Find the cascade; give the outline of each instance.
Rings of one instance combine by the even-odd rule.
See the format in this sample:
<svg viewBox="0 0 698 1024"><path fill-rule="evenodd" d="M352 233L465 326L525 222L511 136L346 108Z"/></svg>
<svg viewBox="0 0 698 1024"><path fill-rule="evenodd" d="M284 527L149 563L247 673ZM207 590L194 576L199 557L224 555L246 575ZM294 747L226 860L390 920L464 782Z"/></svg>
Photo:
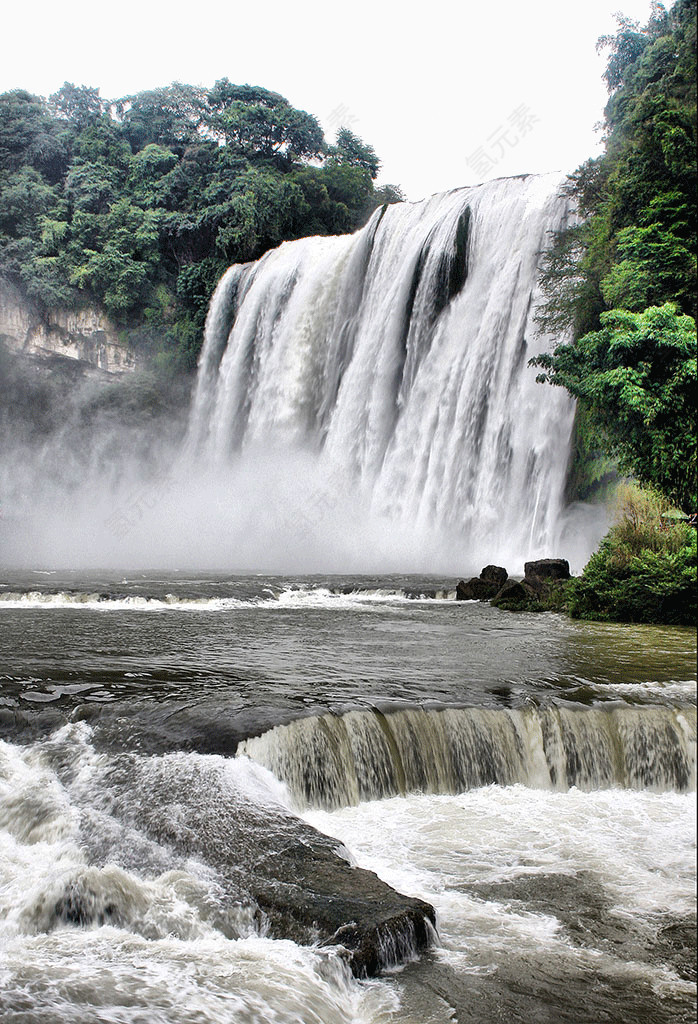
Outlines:
<svg viewBox="0 0 698 1024"><path fill-rule="evenodd" d="M528 557L550 553L559 541L574 406L563 390L538 385L528 359L552 346L555 340L539 330L534 319L541 298L537 284L543 251L573 215L568 200L560 195L561 175L527 176L449 191L418 203L404 203L378 209L364 228L351 236L303 239L285 243L256 262L228 269L211 302L188 433L188 453L215 473L232 464L256 465L274 489L272 462L302 453L305 461L295 469L293 494L283 493L301 519L312 520L325 495L361 511L361 522L378 521L416 543L442 538L445 549L517 564Z"/></svg>
<svg viewBox="0 0 698 1024"><path fill-rule="evenodd" d="M237 752L263 765L287 784L299 805L332 808L408 793L456 793L490 784L506 785L519 784L548 790L625 788L661 791L695 789L696 709L651 708L569 709L551 707L518 709L452 708L436 710L415 708L385 713L375 709L306 717L241 742Z"/></svg>

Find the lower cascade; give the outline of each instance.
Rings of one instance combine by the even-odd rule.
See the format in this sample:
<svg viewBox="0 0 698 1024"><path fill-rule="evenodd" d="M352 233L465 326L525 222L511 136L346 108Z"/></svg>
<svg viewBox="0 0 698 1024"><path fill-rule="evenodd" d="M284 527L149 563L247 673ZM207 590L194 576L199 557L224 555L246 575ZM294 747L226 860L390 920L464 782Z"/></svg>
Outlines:
<svg viewBox="0 0 698 1024"><path fill-rule="evenodd" d="M483 553L516 563L552 551L564 529L564 494L574 407L566 393L537 384L528 359L552 346L554 340L539 330L534 318L541 299L537 284L543 251L572 215L568 200L560 194L560 175L526 176L438 194L420 203L403 203L378 209L363 229L352 236L307 238L285 243L253 264L234 266L224 275L211 302L188 432L188 451L199 467L243 466L265 477L265 494L284 504L290 524L307 533L331 520L340 536L356 521L368 536L374 523L405 538L403 554L414 550L418 538L426 559L446 550L467 559Z"/></svg>
<svg viewBox="0 0 698 1024"><path fill-rule="evenodd" d="M586 790L620 787L660 791L696 789L696 712L695 708L620 708L610 710L449 708L440 710L408 709L387 713L375 709L306 717L240 743L237 755L245 755L264 766L286 783L297 803L330 809L411 792L455 793L491 784L510 785L518 783L535 788L564 790L574 786Z"/></svg>

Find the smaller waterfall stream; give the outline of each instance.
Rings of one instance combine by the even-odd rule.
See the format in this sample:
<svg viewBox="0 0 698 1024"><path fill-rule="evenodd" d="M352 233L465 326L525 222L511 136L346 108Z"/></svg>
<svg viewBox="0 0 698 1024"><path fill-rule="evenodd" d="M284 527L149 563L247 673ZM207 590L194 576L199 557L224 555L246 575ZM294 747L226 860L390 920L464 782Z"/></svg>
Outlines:
<svg viewBox="0 0 698 1024"><path fill-rule="evenodd" d="M288 785L299 805L333 808L409 793L457 793L491 784L510 785L517 783L536 788L564 791L572 786L586 790L619 787L660 791L695 789L696 709L627 708L576 710L556 708L501 710L479 708L430 710L415 708L384 714L377 710L352 711L340 716L326 715L304 718L242 742L237 751L264 765Z"/></svg>

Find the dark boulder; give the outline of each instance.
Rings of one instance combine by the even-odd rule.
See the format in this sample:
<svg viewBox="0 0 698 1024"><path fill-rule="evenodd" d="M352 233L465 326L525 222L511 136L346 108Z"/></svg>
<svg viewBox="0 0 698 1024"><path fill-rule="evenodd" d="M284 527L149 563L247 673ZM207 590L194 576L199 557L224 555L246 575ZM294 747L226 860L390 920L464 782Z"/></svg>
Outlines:
<svg viewBox="0 0 698 1024"><path fill-rule="evenodd" d="M480 574L480 579L489 583L496 584L499 589L506 583L508 576L507 570L502 567L494 565L488 565L483 568Z"/></svg>
<svg viewBox="0 0 698 1024"><path fill-rule="evenodd" d="M371 871L348 865L325 838L309 832L298 841L287 842L269 860L256 863L251 887L256 902L268 919L270 935L290 938L301 944L319 940L321 946L342 946L354 976L365 977L405 962L428 947L432 939L435 914L432 906L416 898L405 896L392 889Z"/></svg>
<svg viewBox="0 0 698 1024"><path fill-rule="evenodd" d="M554 583L554 581L538 576L534 576L527 575L522 582L528 590L528 592L535 595L540 598L548 595Z"/></svg>
<svg viewBox="0 0 698 1024"><path fill-rule="evenodd" d="M456 600L490 600L497 594L507 579L507 572L504 568L493 565L487 565L481 572L479 577L474 577L467 581L460 580L456 588Z"/></svg>
<svg viewBox="0 0 698 1024"><path fill-rule="evenodd" d="M461 579L456 588L456 600L488 600L496 593L498 588L492 584L475 577L466 582Z"/></svg>
<svg viewBox="0 0 698 1024"><path fill-rule="evenodd" d="M535 577L546 580L566 580L570 579L570 571L569 562L565 559L559 559L547 558L534 561L526 562L524 568L525 578L531 577Z"/></svg>
<svg viewBox="0 0 698 1024"><path fill-rule="evenodd" d="M508 580L495 596L494 599L498 605L502 602L509 604L521 605L536 599L536 592L524 581Z"/></svg>

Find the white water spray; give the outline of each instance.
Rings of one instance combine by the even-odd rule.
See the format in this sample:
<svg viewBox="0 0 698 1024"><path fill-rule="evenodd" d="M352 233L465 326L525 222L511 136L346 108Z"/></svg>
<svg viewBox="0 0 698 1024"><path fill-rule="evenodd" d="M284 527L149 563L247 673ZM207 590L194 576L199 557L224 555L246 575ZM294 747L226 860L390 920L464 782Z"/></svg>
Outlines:
<svg viewBox="0 0 698 1024"><path fill-rule="evenodd" d="M528 359L553 347L555 339L538 331L534 316L541 298L537 284L543 252L573 214L556 175L504 179L378 210L362 230L351 236L311 238L285 243L255 263L229 268L212 299L184 445L178 432L106 418L84 451L72 436L80 417L79 405L61 428L36 450L11 450L0 459L0 489L9 517L0 524L0 558L21 566L184 568L281 573L430 573L452 580L496 561L515 575L531 557L562 556L579 573L604 530L606 521L569 513L564 498L574 407L564 390L538 385Z"/></svg>
<svg viewBox="0 0 698 1024"><path fill-rule="evenodd" d="M538 385L528 359L552 346L554 339L537 330L533 317L540 299L537 283L542 253L571 216L568 201L559 195L560 176L548 175L496 181L377 211L364 229L353 236L305 239L281 245L254 264L230 268L212 300L187 445L218 472L230 464L257 466L264 477L272 460L306 458L294 487L281 489L283 503L296 524L350 527L351 511L361 510L368 536L382 531L406 551L451 552L463 565L493 558L515 569L526 558L558 551L574 405L563 391ZM276 490L273 471L269 476L271 501Z"/></svg>

